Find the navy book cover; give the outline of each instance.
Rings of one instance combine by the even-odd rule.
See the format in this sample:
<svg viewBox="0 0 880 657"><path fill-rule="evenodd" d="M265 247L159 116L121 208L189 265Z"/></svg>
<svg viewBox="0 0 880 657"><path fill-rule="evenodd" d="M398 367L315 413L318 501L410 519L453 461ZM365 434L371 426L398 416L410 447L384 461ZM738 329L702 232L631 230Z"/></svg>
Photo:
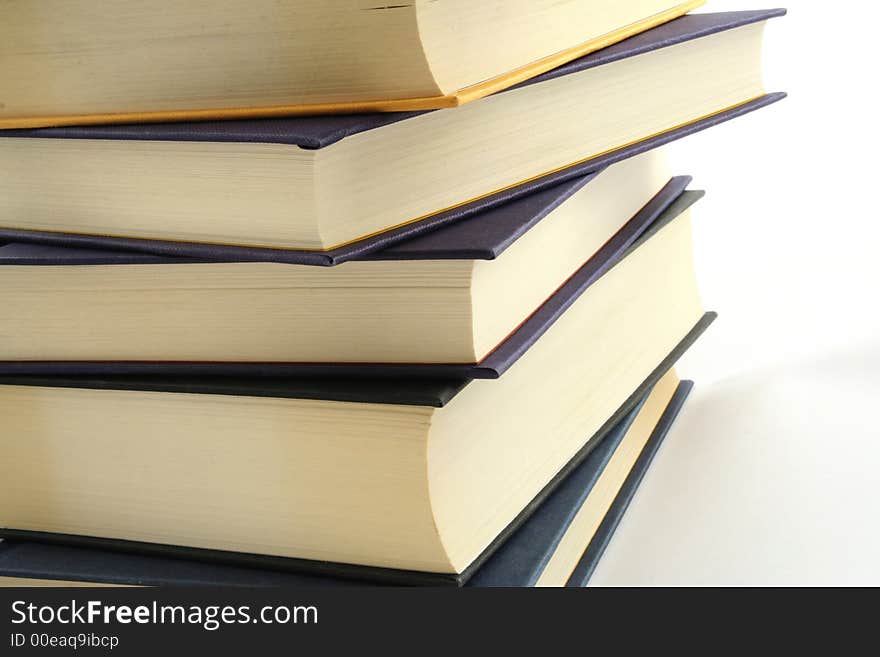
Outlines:
<svg viewBox="0 0 880 657"><path fill-rule="evenodd" d="M440 582L420 579L415 573L409 581L404 573L397 578L364 580L335 576L329 568L325 574L272 570L273 563L229 565L210 560L199 560L199 552L175 554L172 547L164 557L137 550L119 551L118 546L103 544L93 546L65 544L65 538L43 535L44 541L7 539L0 546L0 576L129 585L162 586L320 586L361 585L373 583L436 584ZM533 586L641 408L644 399L638 401L576 466L570 468L558 484L492 554L471 571L469 578L457 583L471 587ZM691 390L692 382L682 381L568 582L566 586L585 586L651 462Z"/></svg>

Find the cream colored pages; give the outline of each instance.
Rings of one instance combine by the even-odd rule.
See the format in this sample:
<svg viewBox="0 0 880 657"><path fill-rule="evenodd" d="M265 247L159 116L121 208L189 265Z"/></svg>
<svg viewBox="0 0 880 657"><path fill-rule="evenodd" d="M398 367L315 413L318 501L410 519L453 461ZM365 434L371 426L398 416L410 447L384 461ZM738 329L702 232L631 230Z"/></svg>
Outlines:
<svg viewBox="0 0 880 657"><path fill-rule="evenodd" d="M636 0L623 3L606 0L572 0L564 3L528 0L443 1L417 0L389 5L366 0L332 2L325 0L194 0L184 3L167 0L120 0L99 11L87 0L6 0L0 52L0 74L6 95L0 109L0 128L191 120L344 112L399 111L450 107L488 95L686 13L704 1Z"/></svg>

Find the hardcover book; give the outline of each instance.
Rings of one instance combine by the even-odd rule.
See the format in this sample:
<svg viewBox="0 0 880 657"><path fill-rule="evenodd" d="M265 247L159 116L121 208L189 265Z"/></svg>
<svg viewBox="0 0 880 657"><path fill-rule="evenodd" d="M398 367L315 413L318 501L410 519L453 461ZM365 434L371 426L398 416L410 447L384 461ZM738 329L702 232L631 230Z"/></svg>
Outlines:
<svg viewBox="0 0 880 657"><path fill-rule="evenodd" d="M690 382L679 383L673 371L669 371L643 400L619 421L577 467L573 467L561 482L479 567L461 585L472 587L528 586L585 586L635 491L692 387ZM141 551L137 545L128 545L128 551L68 545L63 536L43 536L47 542L0 541L0 586L51 586L96 584L138 586L277 586L294 587L368 584L368 580L345 579L326 574L322 576L278 569L225 565L213 560L197 560L198 553L162 557Z"/></svg>
<svg viewBox="0 0 880 657"><path fill-rule="evenodd" d="M232 245L312 252L338 262L353 243L358 253L455 219L480 207L596 169L632 152L657 144L779 100L782 94L765 94L761 80L760 43L764 23L784 10L688 15L560 67L507 90L454 110L216 122L77 127L0 131L0 225L11 240L29 231L47 236L84 235L172 242ZM371 237L390 231L382 240L370 242Z"/></svg>
<svg viewBox="0 0 880 657"><path fill-rule="evenodd" d="M650 154L615 166L593 178L574 181L335 270L262 263L207 263L132 254L12 244L0 248L0 302L6 310L0 326L7 338L0 347L0 373L148 374L413 376L498 378L575 302L593 306L596 313L618 300L599 290L601 278L628 279L638 287L640 251L634 248L661 226L686 213L701 192L682 192L689 179L677 178L664 184L667 175ZM624 259L637 262L617 269Z"/></svg>
<svg viewBox="0 0 880 657"><path fill-rule="evenodd" d="M300 560L312 570L327 562L351 564L352 572L374 569L420 572L430 579L460 580L496 547L567 467L596 446L590 436L601 437L647 393L714 317L702 312L692 266L689 220L686 213L648 231L647 239L566 309L498 380L414 377L222 377L135 375L8 375L0 377L0 407L5 429L0 436L0 496L4 501L0 526L24 532L43 532Z"/></svg>
<svg viewBox="0 0 880 657"><path fill-rule="evenodd" d="M192 0L182 3L159 0L118 0L96 12L89 0L7 0L4 4L4 37L0 44L0 77L4 82L5 104L0 105L0 128L152 121L170 121L311 113L389 111L451 107L507 87L678 16L704 3L700 1L652 0L612 2L605 0L577 0L561 3L546 0L416 1L388 5L362 0Z"/></svg>

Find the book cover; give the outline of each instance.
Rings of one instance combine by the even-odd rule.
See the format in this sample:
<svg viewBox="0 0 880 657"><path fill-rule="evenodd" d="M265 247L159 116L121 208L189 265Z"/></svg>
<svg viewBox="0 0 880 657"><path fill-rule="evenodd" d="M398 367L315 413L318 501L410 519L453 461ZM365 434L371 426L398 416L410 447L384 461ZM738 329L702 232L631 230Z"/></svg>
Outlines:
<svg viewBox="0 0 880 657"><path fill-rule="evenodd" d="M38 361L0 361L0 375L138 376L143 377L179 376L270 377L333 377L432 379L494 379L501 376L554 324L575 301L610 269L663 226L676 218L703 196L701 191L682 191L689 179L677 178L666 187L493 351L477 364L384 364L324 363L150 362L72 361L60 362ZM149 256L134 256L16 244L0 247L0 264L96 264L165 262ZM449 239L437 234L426 236L413 250L422 256L428 247L435 253L461 253L460 248L472 235L486 256L503 247L528 222L512 221L501 231L485 231L479 226L466 226L467 222L449 227L452 235Z"/></svg>
<svg viewBox="0 0 880 657"><path fill-rule="evenodd" d="M41 538L47 541L8 539L0 544L0 576L6 577L149 586L298 586L368 585L372 583L427 584L439 583L396 578L365 580L284 570L282 564L223 565L222 561L198 560L201 551L175 555L173 547L164 556L142 552L132 545L130 550L119 551L112 545L69 544L64 537L45 535L30 538ZM638 413L643 399L633 406L606 435L558 484L496 550L471 572L469 579L457 583L470 587L532 586L571 522ZM693 383L684 380L679 386L630 474L567 585L584 585L656 452L689 393ZM273 565L283 569L270 570Z"/></svg>

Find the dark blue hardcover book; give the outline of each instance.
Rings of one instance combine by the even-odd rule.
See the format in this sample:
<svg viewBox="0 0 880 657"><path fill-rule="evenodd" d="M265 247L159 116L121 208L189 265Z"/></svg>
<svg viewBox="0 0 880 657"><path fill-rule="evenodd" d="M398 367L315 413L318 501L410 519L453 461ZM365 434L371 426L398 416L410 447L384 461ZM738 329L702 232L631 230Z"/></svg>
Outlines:
<svg viewBox="0 0 880 657"><path fill-rule="evenodd" d="M0 543L0 577L21 578L24 586L29 578L72 582L158 586L283 586L287 587L360 585L382 583L381 573L371 581L334 576L331 564L324 575L272 570L272 566L284 568L283 562L267 563L262 567L221 564L193 550L175 554L175 548L169 548L164 556L142 552L136 545L128 545L125 551L112 544L70 545L66 537L45 535L32 537L44 540L22 540L25 536ZM537 504L530 516L508 535L503 543L458 584L470 587L527 586L534 585L642 408L644 398L627 412L588 455L568 471L552 492ZM692 383L684 380L678 387L632 469L566 585L585 586L609 539L691 389ZM433 584L450 583L400 576L384 581L399 584Z"/></svg>
<svg viewBox="0 0 880 657"><path fill-rule="evenodd" d="M276 363L106 361L0 361L0 375L170 376L279 377L315 377L334 376L376 378L493 379L501 376L540 338L591 285L658 230L679 216L703 196L703 191L683 191L689 181L688 176L674 179L530 316L485 358L474 364L430 364ZM458 223L377 254L374 258L401 259L438 259L460 257L494 258L562 201L588 181L581 179L518 201L510 211L495 210L482 218ZM0 265L28 265L161 264L171 262L169 258L116 251L112 252L14 243L0 247Z"/></svg>
<svg viewBox="0 0 880 657"><path fill-rule="evenodd" d="M395 217L394 224L319 250L239 246L144 239L71 232L15 229L15 215L1 219L0 239L88 248L124 249L154 255L228 261L265 261L327 266L349 261L512 200L597 171L612 164L778 101L785 94L772 93L756 98L743 98L741 103L731 107L719 107L708 116L696 117L684 124L666 127L655 134L624 144L615 144L600 153L583 153L577 162L562 162L552 171L534 171L524 183L522 178L505 182L503 189L487 189L475 198L460 198L449 209L435 208L424 217ZM422 116L423 112L321 116L257 120L72 127L0 131L0 149L4 138L22 139L101 140L165 142L257 143L292 146L308 150L319 150L344 144L346 140ZM784 10L756 11L689 15L577 60L517 86L513 90L544 83L630 58L767 20L783 14Z"/></svg>

